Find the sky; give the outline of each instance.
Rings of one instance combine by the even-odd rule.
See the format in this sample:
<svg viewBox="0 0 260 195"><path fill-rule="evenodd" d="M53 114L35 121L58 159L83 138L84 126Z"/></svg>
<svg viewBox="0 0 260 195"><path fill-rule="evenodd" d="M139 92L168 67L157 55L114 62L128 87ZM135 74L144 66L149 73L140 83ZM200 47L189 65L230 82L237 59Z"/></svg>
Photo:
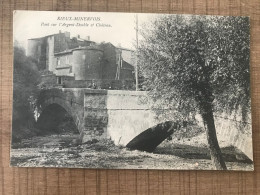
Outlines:
<svg viewBox="0 0 260 195"><path fill-rule="evenodd" d="M39 11L14 11L14 20L13 24L14 34L14 40L18 41L24 48L27 48L27 40L32 38L36 38L58 33L59 31L63 32L67 31L70 32L70 36L73 37L78 35L82 38L87 38L85 37L90 36L90 40L97 42L110 42L116 46L120 45L125 48L134 49L134 45L136 41L136 33L135 29L136 25L135 21L136 13L118 13L90 12L61 12ZM155 14L138 14L138 21L140 25ZM80 21L74 18L77 17L84 17L85 21ZM87 26L76 26L78 22L82 25L89 25ZM105 25L107 27L97 27L101 25Z"/></svg>

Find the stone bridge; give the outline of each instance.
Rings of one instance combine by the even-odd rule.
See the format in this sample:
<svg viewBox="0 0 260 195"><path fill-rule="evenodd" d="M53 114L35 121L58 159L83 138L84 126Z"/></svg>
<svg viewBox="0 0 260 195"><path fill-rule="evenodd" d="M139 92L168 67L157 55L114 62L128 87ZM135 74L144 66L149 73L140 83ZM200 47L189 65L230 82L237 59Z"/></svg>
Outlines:
<svg viewBox="0 0 260 195"><path fill-rule="evenodd" d="M117 145L121 145L126 146L132 139L141 134L146 130L156 125L160 128L157 124L161 124L167 120L165 119L155 117L154 112L150 109L146 92L140 91L105 90L77 88L53 88L41 92L39 99L41 107L42 113L40 117L48 110L52 110L47 115L57 111L61 108L65 109L73 119L78 129L83 143L93 139L100 139L105 138L110 139ZM230 144L237 147L246 154L249 158L253 158L252 147L251 134L247 135L238 130L241 122L230 119L216 118L215 119L217 135L220 142ZM153 137L158 146L158 138L161 134L161 131ZM248 125L249 131L247 132L251 132L251 125ZM163 126L164 129L169 129L169 126ZM162 137L160 142L164 140L167 137ZM151 141L151 140L143 140L147 143ZM143 137L147 135L146 133Z"/></svg>
<svg viewBox="0 0 260 195"><path fill-rule="evenodd" d="M80 133L83 142L94 139L107 138L113 140L116 145L125 145L139 134L151 127L164 121L155 118L155 114L149 109L147 102L147 97L145 92L139 91L104 90L77 88L55 88L42 91L39 100L41 107L42 115L46 109L53 107L53 112L58 105L66 110L72 117Z"/></svg>

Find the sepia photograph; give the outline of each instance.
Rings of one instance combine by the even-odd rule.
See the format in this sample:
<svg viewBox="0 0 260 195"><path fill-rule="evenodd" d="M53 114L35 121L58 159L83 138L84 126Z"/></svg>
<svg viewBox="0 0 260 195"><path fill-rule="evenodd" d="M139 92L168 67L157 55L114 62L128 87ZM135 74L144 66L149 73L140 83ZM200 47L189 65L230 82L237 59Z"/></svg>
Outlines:
<svg viewBox="0 0 260 195"><path fill-rule="evenodd" d="M17 167L50 167L118 169L202 170L227 170L254 171L252 137L250 83L250 18L245 16L177 15L171 14L81 12L41 11L18 11L13 11L13 99L12 130L10 156L10 165Z"/></svg>

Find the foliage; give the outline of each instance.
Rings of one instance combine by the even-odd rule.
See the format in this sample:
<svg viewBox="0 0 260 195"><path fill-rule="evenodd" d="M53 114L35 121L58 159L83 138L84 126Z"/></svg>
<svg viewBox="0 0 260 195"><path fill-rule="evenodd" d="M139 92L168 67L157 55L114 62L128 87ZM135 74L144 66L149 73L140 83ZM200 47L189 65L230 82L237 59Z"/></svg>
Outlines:
<svg viewBox="0 0 260 195"><path fill-rule="evenodd" d="M39 91L37 87L40 81L40 76L36 65L32 59L27 57L23 48L21 47L15 42L13 64L14 64L13 79L13 135L18 135L22 128L33 128L34 118L34 109L36 102L36 97Z"/></svg>
<svg viewBox="0 0 260 195"><path fill-rule="evenodd" d="M245 120L250 103L249 79L249 22L247 17L228 17L206 16L192 16L166 15L168 16L159 17L149 24L145 25L142 31L143 40L141 41L139 51L140 59L139 63L142 74L146 79L144 85L149 91L150 95L160 107L163 105L176 109L185 116L188 113L196 113L200 110L201 101L205 101L205 95L210 96L207 101L211 101L215 111L227 111L242 110L244 115Z"/></svg>

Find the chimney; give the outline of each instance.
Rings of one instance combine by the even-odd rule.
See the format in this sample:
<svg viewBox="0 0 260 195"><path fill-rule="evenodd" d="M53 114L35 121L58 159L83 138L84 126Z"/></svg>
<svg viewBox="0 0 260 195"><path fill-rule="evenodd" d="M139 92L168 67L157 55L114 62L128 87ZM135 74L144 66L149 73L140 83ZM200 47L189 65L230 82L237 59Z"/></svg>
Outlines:
<svg viewBox="0 0 260 195"><path fill-rule="evenodd" d="M59 30L59 34L61 34L61 30Z"/></svg>
<svg viewBox="0 0 260 195"><path fill-rule="evenodd" d="M80 38L80 35L77 35L77 38Z"/></svg>
<svg viewBox="0 0 260 195"><path fill-rule="evenodd" d="M65 31L65 37L70 38L70 32Z"/></svg>
<svg viewBox="0 0 260 195"><path fill-rule="evenodd" d="M86 38L84 38L88 41L90 41L90 36L86 36Z"/></svg>

